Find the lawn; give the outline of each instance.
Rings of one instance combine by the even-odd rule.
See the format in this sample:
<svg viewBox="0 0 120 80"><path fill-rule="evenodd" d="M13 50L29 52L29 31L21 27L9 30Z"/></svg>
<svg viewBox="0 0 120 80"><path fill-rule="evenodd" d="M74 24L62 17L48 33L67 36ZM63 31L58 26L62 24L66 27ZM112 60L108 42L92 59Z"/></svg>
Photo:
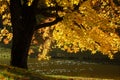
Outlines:
<svg viewBox="0 0 120 80"><path fill-rule="evenodd" d="M48 61L38 61L38 60L33 58L29 58L28 63L29 70L28 71L17 68L14 68L10 66L8 66L10 61L10 59L9 55L6 56L8 57L1 57L0 60L0 67L0 80L41 80L39 79L48 80L120 80L120 64L111 64L110 62L106 63L97 63L84 61L76 60L58 59L52 59ZM4 48L0 49L2 54L3 53L8 54L10 52L10 49L2 49ZM4 64L8 64L6 65L2 65ZM3 56L3 54L1 55Z"/></svg>
<svg viewBox="0 0 120 80"><path fill-rule="evenodd" d="M10 71L9 69L7 73L6 69L10 66L7 67L5 65L4 67L0 67L1 72L3 72L7 79L7 75L10 79L10 77L15 78L19 78L17 79L22 78L22 79L24 78L28 78L28 80L32 80L30 78L34 77L34 78L36 77L41 78L41 77L45 79L45 80L49 79L47 80L63 80L61 79L66 80L89 80L87 79L92 80L97 80L95 79L99 80L103 79L104 80L119 80L120 78L120 65L103 64L91 63L77 61L71 60L64 60L54 59L47 61L38 61L35 59L29 59L28 66L29 64L29 68L28 72L24 73L26 72L18 69L13 68L12 67ZM5 62L7 62L6 60Z"/></svg>
<svg viewBox="0 0 120 80"><path fill-rule="evenodd" d="M66 60L54 59L47 61L38 61L34 59L30 59L29 61L31 61L27 64L29 65L29 69L33 72L40 74L47 75L58 75L73 77L78 77L93 78L109 79L120 79L120 65L104 64L100 63L102 64L98 63L91 63L83 61L70 60Z"/></svg>

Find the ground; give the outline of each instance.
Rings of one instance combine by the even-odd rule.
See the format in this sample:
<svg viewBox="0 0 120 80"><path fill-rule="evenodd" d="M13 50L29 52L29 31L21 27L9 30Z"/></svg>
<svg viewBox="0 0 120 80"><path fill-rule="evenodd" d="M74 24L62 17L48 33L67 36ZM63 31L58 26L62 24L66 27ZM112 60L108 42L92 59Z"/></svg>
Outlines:
<svg viewBox="0 0 120 80"><path fill-rule="evenodd" d="M104 79L111 80L111 79L120 80L120 64L109 61L110 62L105 61L104 63L102 62L97 63L99 62L86 61L73 59L74 60L70 59L53 59L46 61L38 61L37 59L33 58L29 58L28 62L28 66L29 68L28 73L24 71L20 72L22 74L18 75L18 72L19 74L19 69L17 69L11 68L15 70L14 72L10 72L10 74L15 75L17 75L18 78L20 75L24 76L23 78L25 77L26 79L26 74L28 79L29 77L29 80L30 80L33 78L29 76L31 76L38 78L40 78L37 76L43 77L49 80L63 80L61 79L66 80L89 80L87 79L92 80L97 80L95 79L99 80L103 79L104 80ZM0 58L0 64L5 64L9 65L10 59L9 55L8 57ZM10 69L8 65L8 67L4 66L5 67L0 67L0 71L2 72L3 70L3 72ZM7 49L1 49L1 52L3 52L7 54L8 52L9 54L9 50ZM14 70L10 70L12 71ZM37 78L36 80L38 80ZM8 73L7 74L8 76Z"/></svg>

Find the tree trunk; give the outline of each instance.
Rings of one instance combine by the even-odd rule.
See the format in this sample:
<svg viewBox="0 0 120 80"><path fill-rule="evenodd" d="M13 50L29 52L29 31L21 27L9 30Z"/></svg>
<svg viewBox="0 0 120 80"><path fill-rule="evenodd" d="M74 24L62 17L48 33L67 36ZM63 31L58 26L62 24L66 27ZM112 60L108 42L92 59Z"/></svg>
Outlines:
<svg viewBox="0 0 120 80"><path fill-rule="evenodd" d="M13 66L27 69L27 60L28 52L32 37L34 31L33 30L35 23L35 15L33 10L34 10L32 6L26 6L28 5L24 4L22 6L20 1L22 0L11 0L10 3L11 19L13 31L13 40L12 44L11 57L11 66Z"/></svg>
<svg viewBox="0 0 120 80"><path fill-rule="evenodd" d="M0 15L0 28L3 28L2 19L2 15Z"/></svg>

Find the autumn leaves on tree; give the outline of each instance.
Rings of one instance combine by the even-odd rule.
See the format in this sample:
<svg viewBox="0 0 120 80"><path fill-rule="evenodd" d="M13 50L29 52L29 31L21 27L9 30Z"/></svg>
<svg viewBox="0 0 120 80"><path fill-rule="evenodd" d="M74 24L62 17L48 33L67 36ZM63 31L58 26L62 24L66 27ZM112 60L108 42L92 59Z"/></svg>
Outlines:
<svg viewBox="0 0 120 80"><path fill-rule="evenodd" d="M114 54L116 54L120 49L120 6L118 5L120 2L119 0L10 0L9 4L9 0L6 0L6 4L5 1L1 1L0 7L1 11L0 14L2 15L2 19L11 19L12 24L13 34L13 41L11 57L11 65L24 68L27 68L27 57L30 44L31 43L31 45L39 45L39 52L43 54L38 54L39 60L44 59L48 59L51 57L46 57L47 54L51 48L53 48L57 47L67 51L68 52L72 53L76 53L80 51L84 51L89 50L93 54L100 52L104 55L108 55L108 57L112 59ZM8 31L6 34L6 29L8 28L3 28L1 31L0 36L0 40L7 44L6 38L2 37L4 36L8 37L8 33L12 38L12 34ZM9 14L9 8L11 14L11 18L8 16L3 13L5 13ZM8 25L7 23L11 26L9 22L8 22L3 21L4 25ZM10 5L10 7L11 8L5 7L5 5ZM7 40L11 42L11 38ZM3 35L4 33L7 35Z"/></svg>

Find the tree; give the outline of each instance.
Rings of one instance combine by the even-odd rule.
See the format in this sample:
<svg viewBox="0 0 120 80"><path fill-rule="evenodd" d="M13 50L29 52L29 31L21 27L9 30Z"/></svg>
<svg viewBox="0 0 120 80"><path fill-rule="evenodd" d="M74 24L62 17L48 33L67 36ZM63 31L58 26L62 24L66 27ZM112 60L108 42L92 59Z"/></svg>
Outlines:
<svg viewBox="0 0 120 80"><path fill-rule="evenodd" d="M28 5L27 7L27 0L23 3L25 4L23 4L22 5L20 0L14 1L16 0L10 0L10 4L11 18L12 25L13 31L13 41L11 55L11 65L14 66L23 68L27 68L27 55L30 44L32 37L33 31L33 27L35 24L35 17L34 13L33 9L34 11L34 5L35 7L36 3L29 7Z"/></svg>
<svg viewBox="0 0 120 80"><path fill-rule="evenodd" d="M28 0L24 0L22 3L21 0L16 0L18 1L12 0L10 0L10 4L11 18L12 25L13 31L13 41L11 55L11 65L14 66L23 68L27 68L27 60L28 52L32 37L34 30L35 30L34 27L36 24L35 13L34 9L35 11L37 7L38 0L33 0L33 2L29 3L29 1ZM38 26L43 27L47 25L45 24L43 24ZM57 20L56 21L52 23L52 24L56 22Z"/></svg>
<svg viewBox="0 0 120 80"><path fill-rule="evenodd" d="M104 55L108 55L112 60L114 54L118 52L120 49L120 40L119 36L120 24L120 6L118 5L119 1L120 0L114 1L116 0L45 0L47 1L41 0L20 0L14 1L16 0L10 0L10 5L11 19L13 31L13 42L11 56L11 65L14 66L23 68L27 68L27 55L31 41L32 40L34 44L39 38L39 40L41 39L36 36L40 37L42 33L42 37L44 41L45 39L45 44L41 46L40 47L40 52L42 47L45 50L42 50L43 56L39 55L40 59L41 58L46 55L49 50L51 46L52 42L58 47L71 53L76 53L80 51L90 50L92 54L94 54L99 51L100 52ZM39 16L41 18L37 21L36 19L36 15L38 19ZM33 36L34 30L37 34ZM51 29L50 27L48 28L47 26L51 26ZM6 30L5 28L4 31ZM39 36L37 35L40 34Z"/></svg>

